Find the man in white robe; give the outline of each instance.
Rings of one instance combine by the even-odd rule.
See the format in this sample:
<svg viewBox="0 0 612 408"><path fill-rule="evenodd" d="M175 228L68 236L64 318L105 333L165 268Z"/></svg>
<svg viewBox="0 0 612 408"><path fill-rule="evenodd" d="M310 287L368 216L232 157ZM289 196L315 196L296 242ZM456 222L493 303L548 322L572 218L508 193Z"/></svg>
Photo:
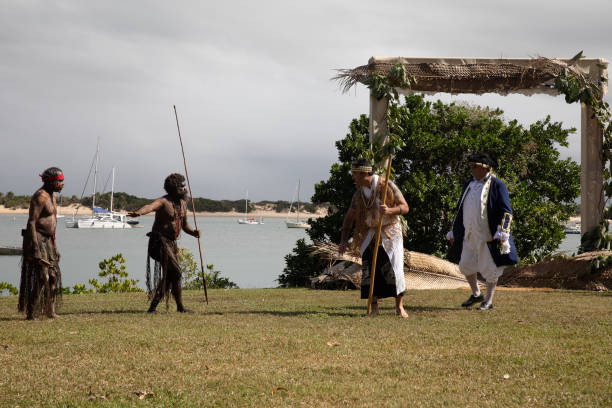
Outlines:
<svg viewBox="0 0 612 408"><path fill-rule="evenodd" d="M406 288L403 267L403 258L404 252L402 231L399 215L408 213L408 206L401 192L394 183L389 182L385 205L382 204L385 182L383 177L373 174L371 164L364 159L360 159L352 162L352 177L357 187L352 200L349 210L345 216L342 231L340 246L340 252L343 253L349 246L348 237L355 223L355 229L350 247L359 249L362 259L362 274L361 299L367 299L369 294L371 266L375 243L376 230L381 216L383 217L383 228L381 232L381 244L379 248L376 262L375 279L371 315L379 314L378 299L386 297L394 297L396 301L396 314L404 318L408 316L403 306L403 296Z"/></svg>

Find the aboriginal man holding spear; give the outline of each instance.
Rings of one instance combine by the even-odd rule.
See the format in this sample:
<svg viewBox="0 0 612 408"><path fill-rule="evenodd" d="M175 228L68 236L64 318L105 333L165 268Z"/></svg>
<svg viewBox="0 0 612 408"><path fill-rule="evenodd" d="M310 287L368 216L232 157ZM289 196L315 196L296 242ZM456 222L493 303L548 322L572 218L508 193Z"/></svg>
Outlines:
<svg viewBox="0 0 612 408"><path fill-rule="evenodd" d="M171 291L176 303L178 312L185 313L194 313L184 307L182 299L181 276L181 271L179 266L177 241L182 230L199 239L201 235L199 230L191 228L187 221L187 211L185 181L184 175L174 173L165 178L164 187L167 194L150 204L146 205L135 211L127 213L132 217L137 217L155 211L155 218L151 233L147 233L149 237L146 282L148 291L152 299L148 312L153 313L162 298L168 299ZM154 259L153 277L151 277L150 259Z"/></svg>
<svg viewBox="0 0 612 408"><path fill-rule="evenodd" d="M403 236L399 215L408 213L408 206L402 194L395 184L388 180L389 174L385 177L374 174L370 163L363 158L352 162L351 170L353 180L357 188L343 222L339 252L344 253L349 247L348 238L354 223L355 225L351 249L360 251L362 263L361 299L369 299L368 312L371 317L379 313L378 298L394 297L396 301L396 314L404 318L408 316L403 306L403 298L406 284L403 269ZM371 269L375 269L373 280Z"/></svg>

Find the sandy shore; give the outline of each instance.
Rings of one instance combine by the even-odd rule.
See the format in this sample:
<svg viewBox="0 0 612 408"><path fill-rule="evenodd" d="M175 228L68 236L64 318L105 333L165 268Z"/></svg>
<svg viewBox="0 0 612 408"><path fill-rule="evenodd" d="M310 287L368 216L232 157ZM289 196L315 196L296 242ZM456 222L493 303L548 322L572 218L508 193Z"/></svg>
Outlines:
<svg viewBox="0 0 612 408"><path fill-rule="evenodd" d="M280 213L272 210L265 210L256 210L248 214L249 217L260 218L258 217L269 218L286 218L288 214L284 212ZM196 212L197 217L198 216L233 217L240 218L244 217L244 213L238 212ZM28 214L28 209L10 209L0 205L0 215L9 215ZM78 206L72 205L70 206L62 206L58 207L58 214L60 214L68 216L73 214ZM313 214L307 213L300 213L300 219L315 218L325 216L324 213ZM85 207L81 207L78 212L79 215L88 215L91 213L91 209ZM295 217L295 213L291 213L291 217ZM153 215L154 213L148 214Z"/></svg>
<svg viewBox="0 0 612 408"><path fill-rule="evenodd" d="M249 213L249 217L253 217L257 218L261 217L266 218L286 218L288 215L284 212L281 213L271 210L260 209ZM234 217L239 218L244 217L244 213L236 212L197 212L198 216ZM28 209L11 209L0 205L0 215L5 215L28 214ZM58 207L58 214L68 215L72 215L76 209L76 205ZM299 217L303 219L312 218L317 218L325 216L325 213L309 214L311 213L301 213ZM78 214L83 215L90 214L91 210L85 207L80 207ZM572 223L580 223L580 216L577 217L570 217L569 222ZM295 217L295 213L292 213L291 217Z"/></svg>

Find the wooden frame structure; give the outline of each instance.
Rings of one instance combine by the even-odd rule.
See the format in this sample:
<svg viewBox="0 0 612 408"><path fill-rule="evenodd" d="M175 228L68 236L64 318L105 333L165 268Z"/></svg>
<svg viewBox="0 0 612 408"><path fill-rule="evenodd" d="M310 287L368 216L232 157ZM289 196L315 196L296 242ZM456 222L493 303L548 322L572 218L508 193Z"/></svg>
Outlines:
<svg viewBox="0 0 612 408"><path fill-rule="evenodd" d="M601 87L603 97L607 91L606 84L601 78L607 78L608 62L604 59L580 59L576 61L565 59L497 59L475 58L415 58L393 57L371 57L367 66L356 68L351 72L374 72L380 67L389 67L399 63L418 71L417 84L409 89L398 89L399 92L406 94L414 92L431 93L470 93L474 94L495 93L502 95L513 93L528 95L539 93L559 95L554 86L554 76L542 72L542 61L554 63L559 67L567 66L578 72ZM604 209L602 150L603 131L594 117L592 107L581 103L581 234L598 225ZM381 140L386 141L387 130L386 115L389 101L385 98L379 100L371 93L370 98L370 141L376 136L383 136Z"/></svg>

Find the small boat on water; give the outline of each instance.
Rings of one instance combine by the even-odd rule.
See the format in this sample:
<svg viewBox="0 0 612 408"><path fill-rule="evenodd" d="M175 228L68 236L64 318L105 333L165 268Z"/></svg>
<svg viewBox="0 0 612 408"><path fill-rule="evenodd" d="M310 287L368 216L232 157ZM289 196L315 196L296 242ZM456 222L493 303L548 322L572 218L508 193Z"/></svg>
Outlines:
<svg viewBox="0 0 612 408"><path fill-rule="evenodd" d="M259 216L259 220L254 217L247 217L248 209L248 191L247 189L245 200L245 214L244 218L237 219L239 224L253 225L257 225L264 224L263 219L263 217Z"/></svg>
<svg viewBox="0 0 612 408"><path fill-rule="evenodd" d="M115 183L115 168L112 169L112 183L111 190L110 211L95 205L99 152L99 144L96 150L93 190L92 199L92 215L85 218L77 218L73 215L72 220L66 220L66 228L91 229L132 229L134 224L127 222L127 215L113 211L114 181Z"/></svg>
<svg viewBox="0 0 612 408"><path fill-rule="evenodd" d="M248 224L255 225L264 224L263 219L261 216L259 219L257 219L253 217L247 217L249 218L239 219L238 222L240 224Z"/></svg>
<svg viewBox="0 0 612 408"><path fill-rule="evenodd" d="M23 252L21 247L10 246L6 246L0 245L0 255L21 255Z"/></svg>
<svg viewBox="0 0 612 408"><path fill-rule="evenodd" d="M565 227L564 232L567 234L581 234L581 228L580 224L576 224L570 225L572 224L567 224Z"/></svg>
<svg viewBox="0 0 612 408"><path fill-rule="evenodd" d="M293 204L293 199L292 199L285 223L286 223L287 228L294 228L309 229L310 226L307 222L300 220L300 200L299 195L301 183L301 180L298 180L297 191L297 204L296 217L295 221L289 219L291 212Z"/></svg>
<svg viewBox="0 0 612 408"><path fill-rule="evenodd" d="M133 225L127 221L127 215L103 209L99 207L94 207L94 216L87 218L77 219L75 228L105 229L124 229L133 228Z"/></svg>

